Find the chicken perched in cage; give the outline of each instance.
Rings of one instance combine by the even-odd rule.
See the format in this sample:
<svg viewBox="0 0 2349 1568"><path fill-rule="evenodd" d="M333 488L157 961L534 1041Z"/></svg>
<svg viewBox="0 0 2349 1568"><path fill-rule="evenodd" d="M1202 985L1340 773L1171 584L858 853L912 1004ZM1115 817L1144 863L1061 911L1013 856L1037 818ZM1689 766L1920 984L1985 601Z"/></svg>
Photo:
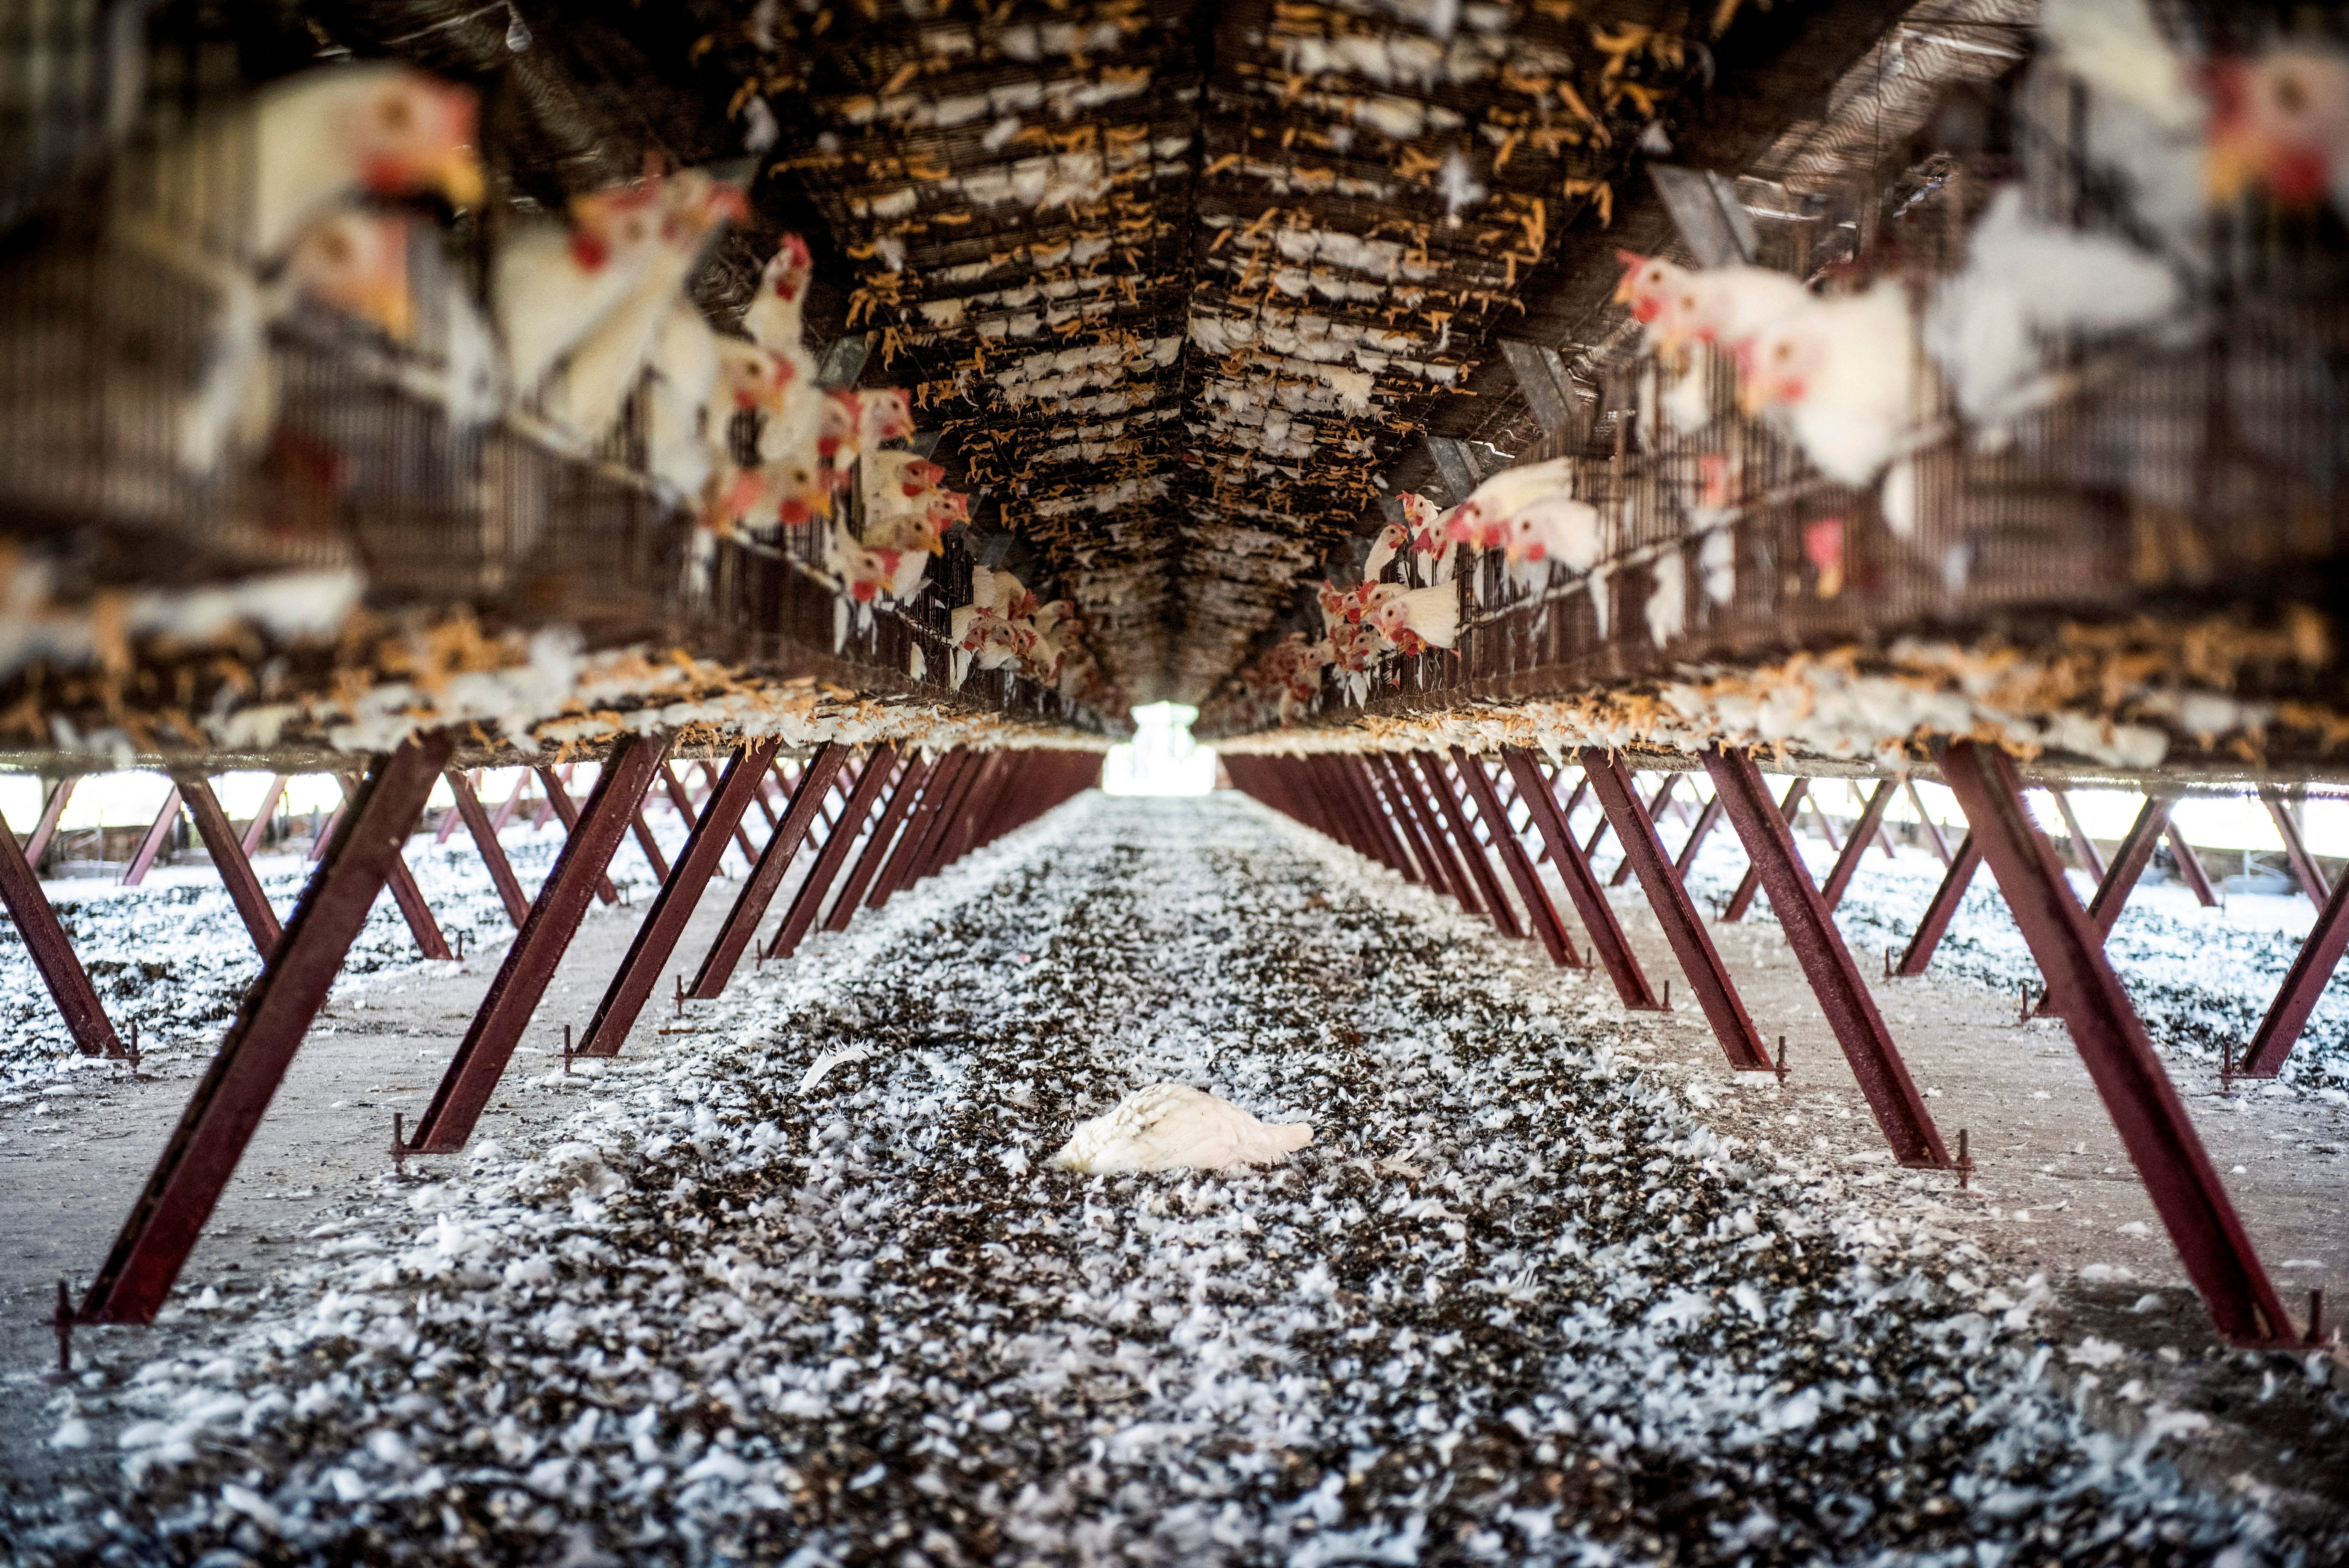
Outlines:
<svg viewBox="0 0 2349 1568"><path fill-rule="evenodd" d="M230 470L264 449L279 409L267 339L271 325L305 304L357 313L399 338L414 320L398 231L352 205L360 200L437 194L462 206L479 204L483 184L472 150L475 108L471 93L396 65L308 71L202 117L184 137L116 159L101 202L39 220L0 268L0 494L24 513L188 525L216 508Z"/></svg>

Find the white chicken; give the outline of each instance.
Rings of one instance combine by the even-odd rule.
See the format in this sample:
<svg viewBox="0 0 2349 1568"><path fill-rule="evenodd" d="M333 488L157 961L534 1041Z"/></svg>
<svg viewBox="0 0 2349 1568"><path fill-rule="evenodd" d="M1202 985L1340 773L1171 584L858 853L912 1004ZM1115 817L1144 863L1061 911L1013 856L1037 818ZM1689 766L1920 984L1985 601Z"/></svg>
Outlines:
<svg viewBox="0 0 2349 1568"><path fill-rule="evenodd" d="M1214 1095L1180 1084L1160 1082L1128 1094L1105 1114L1078 1124L1050 1163L1081 1175L1112 1175L1177 1170L1218 1171L1278 1162L1312 1141L1313 1130L1309 1123L1268 1124Z"/></svg>
<svg viewBox="0 0 2349 1568"><path fill-rule="evenodd" d="M1868 484L1890 459L1911 424L1915 359L1906 294L1898 282L1887 280L1857 295L1810 301L1737 347L1741 406L1748 415L1776 409L1814 465L1836 481L1857 488Z"/></svg>
<svg viewBox="0 0 2349 1568"><path fill-rule="evenodd" d="M662 326L710 240L728 221L741 216L745 201L740 190L696 170L684 170L663 182L657 238L649 262L628 291L579 343L543 395L546 415L585 442L600 441L619 419L626 399L649 360Z"/></svg>
<svg viewBox="0 0 2349 1568"><path fill-rule="evenodd" d="M1600 557L1602 518L1596 507L1561 493L1543 498L1526 506L1508 521L1503 537L1504 556L1515 578L1530 592L1547 582L1549 562L1560 563L1576 573L1588 572Z"/></svg>
<svg viewBox="0 0 2349 1568"><path fill-rule="evenodd" d="M500 246L492 266L493 298L498 332L505 346L510 381L517 396L531 397L554 366L629 294L651 263L659 230L659 187L648 181L632 181L573 199L568 224L551 220L517 224Z"/></svg>
<svg viewBox="0 0 2349 1568"><path fill-rule="evenodd" d="M1925 324L1925 346L1949 377L1962 411L1975 422L1992 422L2011 412L2012 395L2043 367L2039 338L2070 331L2109 333L2160 324L2175 315L2182 299L2178 279L2167 264L2116 238L2043 222L2029 216L2021 186L2009 186L1994 195L1970 240L1966 270L1940 285Z"/></svg>
<svg viewBox="0 0 2349 1568"><path fill-rule="evenodd" d="M657 331L650 360L654 374L648 390L647 466L654 478L680 500L700 496L713 470L713 455L706 423L730 418L730 401L719 399L719 339L698 307L682 297L675 300Z"/></svg>
<svg viewBox="0 0 2349 1568"><path fill-rule="evenodd" d="M1397 584L1381 583L1371 589L1363 618L1406 655L1416 655L1431 646L1446 649L1453 647L1457 636L1459 607L1457 588L1446 583L1416 589L1405 589Z"/></svg>
<svg viewBox="0 0 2349 1568"><path fill-rule="evenodd" d="M478 104L472 92L398 65L367 64L307 71L264 89L239 112L207 121L191 136L145 160L125 160L118 166L113 198L117 210L186 236L212 253L254 265L274 262L307 227L335 207L358 194L394 197L437 191L459 206L476 207L483 201L484 184L474 150Z"/></svg>

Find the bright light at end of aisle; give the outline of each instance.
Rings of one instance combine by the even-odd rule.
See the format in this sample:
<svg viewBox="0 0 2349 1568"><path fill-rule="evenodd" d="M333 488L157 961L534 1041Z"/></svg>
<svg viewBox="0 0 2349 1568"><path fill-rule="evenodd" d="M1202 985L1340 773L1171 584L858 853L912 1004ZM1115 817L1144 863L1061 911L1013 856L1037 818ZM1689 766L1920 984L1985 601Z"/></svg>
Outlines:
<svg viewBox="0 0 2349 1568"><path fill-rule="evenodd" d="M1197 716L1197 709L1167 702L1132 708L1137 730L1132 742L1113 748L1106 756L1102 786L1108 793L1133 795L1183 795L1206 793L1214 789L1216 763L1214 752L1195 745L1189 727Z"/></svg>

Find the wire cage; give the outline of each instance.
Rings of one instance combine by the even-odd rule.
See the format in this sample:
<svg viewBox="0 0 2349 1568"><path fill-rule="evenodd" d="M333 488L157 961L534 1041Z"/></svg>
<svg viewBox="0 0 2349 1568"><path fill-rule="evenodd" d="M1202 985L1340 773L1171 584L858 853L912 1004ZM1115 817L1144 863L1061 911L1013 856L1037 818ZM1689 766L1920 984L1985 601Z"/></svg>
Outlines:
<svg viewBox="0 0 2349 1568"><path fill-rule="evenodd" d="M1761 660L1803 647L1884 645L1904 634L2040 641L2064 622L2191 617L2234 608L2263 619L2290 603L2339 602L2349 577L2349 409L2340 375L2349 346L2349 237L2337 212L2285 212L2253 198L2219 209L2161 184L2161 159L2137 145L2125 167L2108 158L2123 131L2075 79L2042 61L2009 81L2013 147L1982 160L1942 160L1890 196L1878 247L1908 289L1915 363L1907 436L1878 480L1857 489L1828 480L1779 424L1739 412L1735 365L1701 344L1672 363L1641 351L1606 370L1587 432L1558 431L1519 461L1568 459L1570 492L1601 515L1600 562L1587 574L1552 566L1547 584L1520 586L1494 551L1461 562L1460 633L1454 651L1391 656L1373 670L1368 701L1403 707L1556 692L1661 676L1690 665ZM2012 390L1994 418L1966 418L1922 348L1942 282L1968 263L1968 237L1990 193L1981 169L2010 170L2031 219L2080 233L2116 235L2175 271L2180 304L2168 317L2116 332L2035 333L2036 369ZM2282 694L2338 698L2337 679L2306 672L2270 672ZM1309 712L1335 719L1348 700L1333 671ZM1265 723L1242 696L1212 727Z"/></svg>

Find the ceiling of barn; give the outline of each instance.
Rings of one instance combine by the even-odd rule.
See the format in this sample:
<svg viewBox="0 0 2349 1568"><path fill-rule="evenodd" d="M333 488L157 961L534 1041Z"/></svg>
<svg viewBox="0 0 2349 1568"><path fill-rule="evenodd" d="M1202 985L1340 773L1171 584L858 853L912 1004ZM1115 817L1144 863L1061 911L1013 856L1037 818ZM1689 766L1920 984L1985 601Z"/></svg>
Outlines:
<svg viewBox="0 0 2349 1568"><path fill-rule="evenodd" d="M1203 698L1405 488L1446 492L1423 436L1475 441L1491 464L1540 433L1500 344L1510 337L1587 358L1622 322L1609 302L1617 245L1661 250L1674 238L1641 166L1650 158L1740 170L1829 112L1829 92L1907 7L1847 0L1702 0L1694 6L1625 0L1007 0L999 5L905 0L647 7L610 0L540 17L538 7L362 1L344 17L354 35L467 74L500 73L488 120L527 146L515 185L543 199L632 171L647 152L694 163L757 147L756 223L732 241L698 292L713 307L740 302L780 228L808 230L832 289L810 304L812 335L871 335L864 383L908 386L953 486L978 493L973 522L1034 586L1080 602L1098 655L1136 701ZM512 16L528 24L531 47L511 50Z"/></svg>

